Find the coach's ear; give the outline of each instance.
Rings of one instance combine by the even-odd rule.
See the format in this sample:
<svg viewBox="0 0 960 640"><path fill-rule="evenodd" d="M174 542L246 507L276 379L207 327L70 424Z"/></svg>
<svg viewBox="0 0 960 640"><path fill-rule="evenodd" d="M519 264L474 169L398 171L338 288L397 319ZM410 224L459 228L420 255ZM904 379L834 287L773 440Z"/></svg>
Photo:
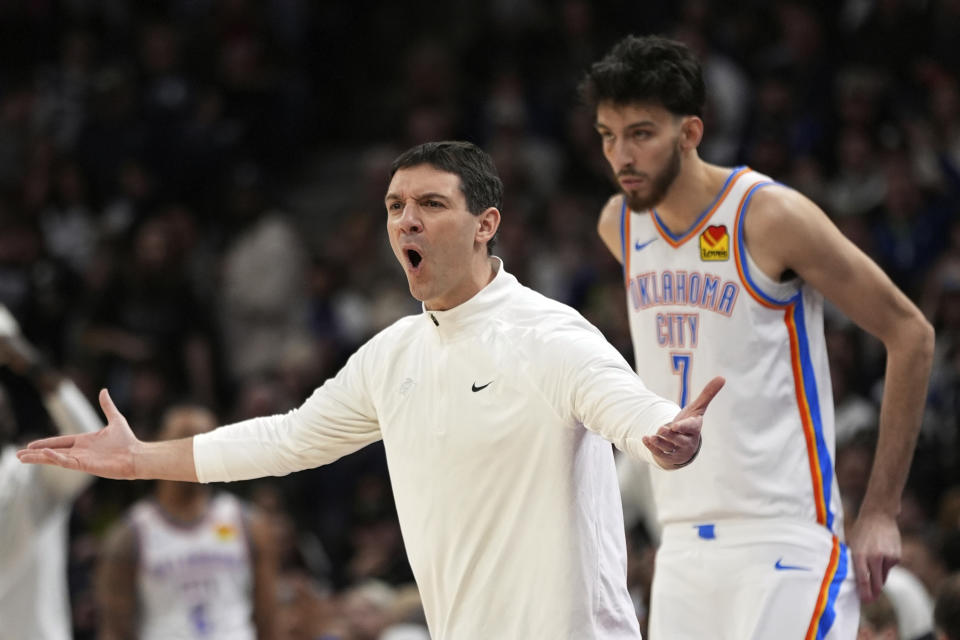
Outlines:
<svg viewBox="0 0 960 640"><path fill-rule="evenodd" d="M477 232L475 238L475 242L481 245L486 246L488 242L496 233L499 227L501 220L501 215L498 209L494 207L490 207L476 216Z"/></svg>
<svg viewBox="0 0 960 640"><path fill-rule="evenodd" d="M679 140L681 151L688 151L697 148L703 136L704 130L704 125L702 119L697 116L684 116L681 125L681 130Z"/></svg>

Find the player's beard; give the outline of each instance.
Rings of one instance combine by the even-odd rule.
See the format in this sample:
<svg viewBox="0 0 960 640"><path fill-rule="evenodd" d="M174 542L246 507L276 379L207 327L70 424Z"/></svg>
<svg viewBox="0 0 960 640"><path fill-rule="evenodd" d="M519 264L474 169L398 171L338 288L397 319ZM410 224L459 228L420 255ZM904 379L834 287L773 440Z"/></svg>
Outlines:
<svg viewBox="0 0 960 640"><path fill-rule="evenodd" d="M621 187L631 211L640 212L651 209L662 201L680 172L681 168L681 156L679 145L675 143L670 157L665 167L658 173L649 179L649 190L645 196L640 194L636 191L626 191ZM628 169L620 172L617 177L627 175L640 176L644 175Z"/></svg>

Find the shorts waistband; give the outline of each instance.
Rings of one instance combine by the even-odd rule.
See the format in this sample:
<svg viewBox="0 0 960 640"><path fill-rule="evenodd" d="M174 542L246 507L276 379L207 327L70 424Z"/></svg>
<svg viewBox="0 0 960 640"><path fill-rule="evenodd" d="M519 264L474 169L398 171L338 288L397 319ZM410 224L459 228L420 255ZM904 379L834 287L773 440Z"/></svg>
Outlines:
<svg viewBox="0 0 960 640"><path fill-rule="evenodd" d="M729 540L744 543L777 540L799 543L812 537L816 539L832 539L835 533L816 523L801 521L762 519L720 519L718 520L690 523L672 523L664 526L661 534L662 544L719 541Z"/></svg>

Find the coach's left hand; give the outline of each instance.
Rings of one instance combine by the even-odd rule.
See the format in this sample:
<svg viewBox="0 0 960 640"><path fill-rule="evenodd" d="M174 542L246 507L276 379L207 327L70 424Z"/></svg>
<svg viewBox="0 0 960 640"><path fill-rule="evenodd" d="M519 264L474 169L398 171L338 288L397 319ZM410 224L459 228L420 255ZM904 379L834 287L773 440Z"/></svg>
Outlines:
<svg viewBox="0 0 960 640"><path fill-rule="evenodd" d="M725 378L718 376L709 381L696 399L681 410L670 424L660 427L655 435L642 437L642 441L652 454L658 465L666 469L675 469L685 466L693 461L700 449L703 417L708 405L725 383Z"/></svg>

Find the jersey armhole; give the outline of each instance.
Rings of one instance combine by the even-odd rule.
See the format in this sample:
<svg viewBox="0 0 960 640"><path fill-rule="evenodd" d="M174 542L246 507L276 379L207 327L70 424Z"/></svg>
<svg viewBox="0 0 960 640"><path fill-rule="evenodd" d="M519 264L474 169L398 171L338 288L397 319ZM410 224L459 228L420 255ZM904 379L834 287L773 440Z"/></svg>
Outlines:
<svg viewBox="0 0 960 640"><path fill-rule="evenodd" d="M746 290L756 300L766 307L781 308L793 302L801 291L801 280L797 277L781 282L775 281L762 271L750 255L744 237L744 223L750 202L754 193L761 188L779 183L772 181L760 181L748 188L737 208L734 227L734 254L737 272Z"/></svg>

